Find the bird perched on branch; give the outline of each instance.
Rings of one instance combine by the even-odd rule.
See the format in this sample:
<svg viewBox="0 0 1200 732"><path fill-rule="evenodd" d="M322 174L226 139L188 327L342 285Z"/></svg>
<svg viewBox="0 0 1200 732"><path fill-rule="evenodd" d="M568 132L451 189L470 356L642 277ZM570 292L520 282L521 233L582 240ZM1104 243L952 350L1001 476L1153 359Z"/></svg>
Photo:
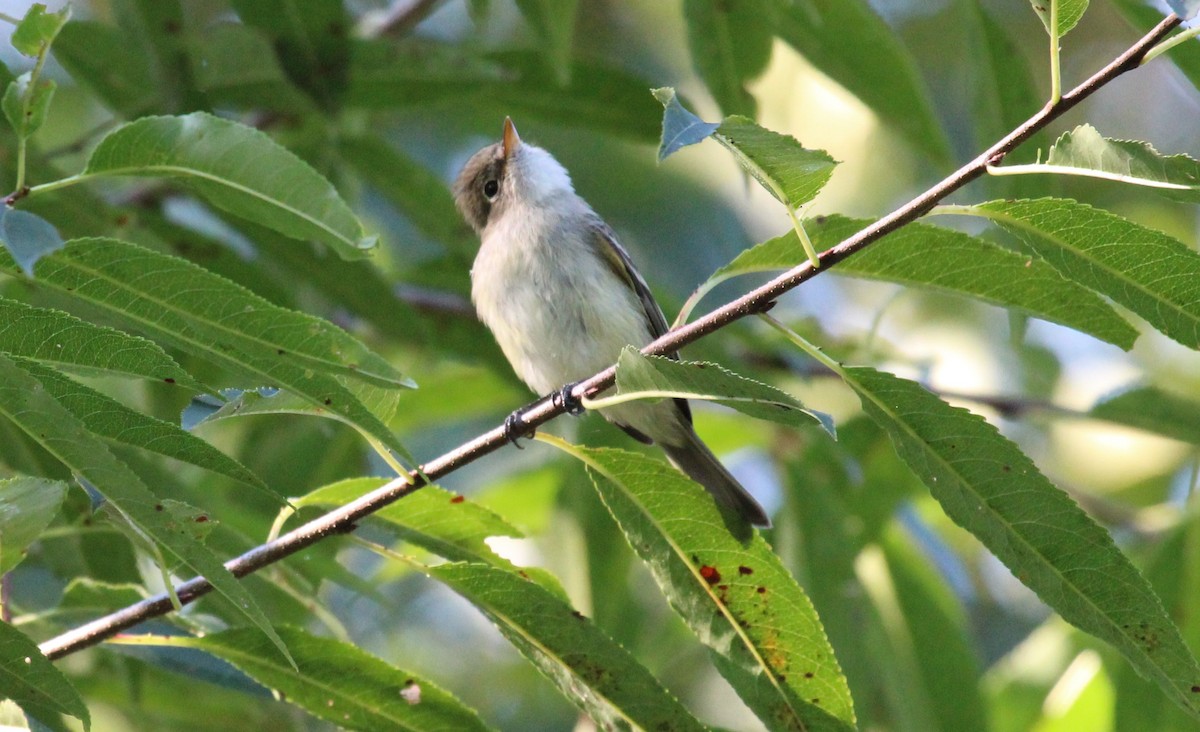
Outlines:
<svg viewBox="0 0 1200 732"><path fill-rule="evenodd" d="M471 271L472 298L481 321L491 330L517 375L540 395L554 392L568 410L578 414L580 406L570 393L572 385L614 364L625 345L643 346L668 331L667 320L628 255L605 223L575 191L567 171L548 151L522 141L511 119L505 119L501 141L483 148L469 159L453 186L457 207L481 238L481 246ZM674 465L705 487L720 504L756 526L771 525L765 511L721 464L695 433L686 399L635 401L600 409L600 414L639 441L660 446ZM521 434L520 416L515 412L506 424L510 438Z"/></svg>

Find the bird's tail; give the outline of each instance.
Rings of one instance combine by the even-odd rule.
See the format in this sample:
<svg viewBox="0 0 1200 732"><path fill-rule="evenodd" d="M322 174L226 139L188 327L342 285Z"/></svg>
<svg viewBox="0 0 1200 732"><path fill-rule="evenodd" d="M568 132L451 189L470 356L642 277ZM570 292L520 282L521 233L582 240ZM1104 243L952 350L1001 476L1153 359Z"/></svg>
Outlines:
<svg viewBox="0 0 1200 732"><path fill-rule="evenodd" d="M671 463L709 491L719 505L732 510L753 525L766 528L771 527L771 522L764 509L729 472L692 430L688 428L685 442L681 445L670 445L660 442Z"/></svg>

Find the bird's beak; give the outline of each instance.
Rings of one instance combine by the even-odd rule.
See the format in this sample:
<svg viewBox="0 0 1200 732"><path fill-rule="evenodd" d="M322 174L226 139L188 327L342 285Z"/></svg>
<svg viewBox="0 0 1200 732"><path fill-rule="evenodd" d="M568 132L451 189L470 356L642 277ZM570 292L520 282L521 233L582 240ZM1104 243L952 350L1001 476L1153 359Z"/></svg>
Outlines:
<svg viewBox="0 0 1200 732"><path fill-rule="evenodd" d="M521 141L516 128L510 117L506 117L503 128L503 151L505 159L511 158L521 146Z"/></svg>

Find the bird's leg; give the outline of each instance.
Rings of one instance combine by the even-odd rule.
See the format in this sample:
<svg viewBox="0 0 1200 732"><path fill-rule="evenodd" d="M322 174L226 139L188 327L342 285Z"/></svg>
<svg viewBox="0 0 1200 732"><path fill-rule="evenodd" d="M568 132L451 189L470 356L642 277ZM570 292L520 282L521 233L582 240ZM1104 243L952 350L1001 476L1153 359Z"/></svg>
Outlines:
<svg viewBox="0 0 1200 732"><path fill-rule="evenodd" d="M578 416L584 413L585 409L582 404L580 399L572 395L573 389L581 382L573 382L564 386L552 395L552 404L563 409L567 413L573 416Z"/></svg>
<svg viewBox="0 0 1200 732"><path fill-rule="evenodd" d="M522 438L533 438L536 430L525 422L521 409L508 414L504 422L503 434L506 440L510 442L519 449L524 449L519 440Z"/></svg>

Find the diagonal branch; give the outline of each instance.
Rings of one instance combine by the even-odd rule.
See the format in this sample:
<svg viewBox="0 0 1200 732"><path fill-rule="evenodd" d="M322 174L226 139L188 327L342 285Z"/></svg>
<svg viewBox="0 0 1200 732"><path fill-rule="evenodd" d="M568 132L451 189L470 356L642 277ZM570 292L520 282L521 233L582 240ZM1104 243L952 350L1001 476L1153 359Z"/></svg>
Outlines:
<svg viewBox="0 0 1200 732"><path fill-rule="evenodd" d="M1048 105L980 155L913 200L820 255L820 269L805 263L694 321L669 332L642 349L645 354L671 353L744 317L767 310L783 294L886 235L921 217L944 198L984 174L989 165L998 165L1006 155L1042 128L1119 76L1138 67L1146 53L1182 22L1173 13L1116 59L1057 101ZM415 473L395 479L386 485L225 563L234 576L243 577L331 536L353 531L357 522L425 485L425 479ZM52 660L93 645L123 630L172 610L171 600L164 593L129 606L46 641L40 648ZM507 445L503 426L498 426L423 465L422 474L433 481ZM534 429L564 412L546 396L526 407L521 414L527 424ZM615 367L611 367L578 384L572 392L578 397L596 394L615 383ZM180 601L186 604L212 591L212 586L201 576L180 584L176 589Z"/></svg>

